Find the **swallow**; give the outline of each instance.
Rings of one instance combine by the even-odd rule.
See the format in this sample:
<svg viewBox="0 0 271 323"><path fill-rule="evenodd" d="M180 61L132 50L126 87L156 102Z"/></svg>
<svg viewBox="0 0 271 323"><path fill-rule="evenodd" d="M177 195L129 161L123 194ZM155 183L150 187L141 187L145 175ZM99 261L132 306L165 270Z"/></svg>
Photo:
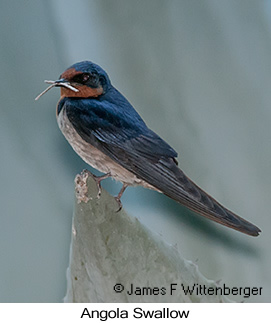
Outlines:
<svg viewBox="0 0 271 323"><path fill-rule="evenodd" d="M112 85L108 75L101 67L89 61L82 61L71 66L61 74L59 79L55 81L44 81L51 85L38 96L36 100L53 87L60 87L61 96L58 102L56 112L58 125L67 140L75 151L86 163L100 171L103 175L95 178L100 192L101 188L101 181L110 176L123 184L122 188L116 198L121 208L121 197L127 187L139 185L162 193L200 215L228 227L252 236L258 236L261 231L258 227L242 218L223 206L188 178L178 166L177 157L177 152L159 136L148 127L140 116L125 97Z"/></svg>

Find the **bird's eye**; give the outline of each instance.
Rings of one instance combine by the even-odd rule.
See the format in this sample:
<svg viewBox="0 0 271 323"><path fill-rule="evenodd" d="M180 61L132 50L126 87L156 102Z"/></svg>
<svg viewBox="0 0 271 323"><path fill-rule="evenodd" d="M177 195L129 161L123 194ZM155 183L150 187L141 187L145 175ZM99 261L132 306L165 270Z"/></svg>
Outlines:
<svg viewBox="0 0 271 323"><path fill-rule="evenodd" d="M83 73L82 76L82 83L85 83L89 80L90 76L88 73Z"/></svg>
<svg viewBox="0 0 271 323"><path fill-rule="evenodd" d="M86 73L81 73L83 74L78 74L73 77L72 80L72 81L77 83L84 84L89 80L90 76L90 74Z"/></svg>

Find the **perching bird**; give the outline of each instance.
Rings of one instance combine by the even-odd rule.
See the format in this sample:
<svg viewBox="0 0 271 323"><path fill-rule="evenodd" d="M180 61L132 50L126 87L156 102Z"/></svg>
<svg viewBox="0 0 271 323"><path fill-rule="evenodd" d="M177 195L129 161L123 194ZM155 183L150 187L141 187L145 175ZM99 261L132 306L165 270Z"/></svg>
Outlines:
<svg viewBox="0 0 271 323"><path fill-rule="evenodd" d="M57 121L60 128L66 138L78 155L88 164L106 174L96 178L100 191L100 182L109 176L123 183L123 187L116 198L121 207L120 199L127 186L141 185L144 187L158 191L173 199L197 213L221 224L252 236L257 236L261 230L257 227L224 207L190 180L178 166L176 151L153 131L148 128L143 120L128 101L112 84L106 72L99 66L89 61L83 61L70 66L56 81L44 81L51 85L36 98L36 100L54 86L61 87L61 97L57 105Z"/></svg>

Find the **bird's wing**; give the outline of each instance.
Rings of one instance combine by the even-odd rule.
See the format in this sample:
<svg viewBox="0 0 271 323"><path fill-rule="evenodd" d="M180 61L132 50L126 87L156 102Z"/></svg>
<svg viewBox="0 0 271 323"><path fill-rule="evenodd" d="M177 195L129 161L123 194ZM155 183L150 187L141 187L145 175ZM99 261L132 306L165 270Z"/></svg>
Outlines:
<svg viewBox="0 0 271 323"><path fill-rule="evenodd" d="M178 154L165 141L147 127L141 119L136 122L119 113L97 106L87 109L82 108L75 111L73 106L66 105L67 116L80 136L86 141L100 150L120 165L159 190L171 198L199 214L219 223L252 236L258 236L260 229L232 212L224 207L190 180L177 166L176 158Z"/></svg>

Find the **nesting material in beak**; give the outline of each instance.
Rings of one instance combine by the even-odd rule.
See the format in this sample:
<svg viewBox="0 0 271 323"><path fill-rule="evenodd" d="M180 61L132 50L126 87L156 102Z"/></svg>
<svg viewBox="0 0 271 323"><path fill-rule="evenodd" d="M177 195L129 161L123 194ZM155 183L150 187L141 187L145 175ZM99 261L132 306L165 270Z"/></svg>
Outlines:
<svg viewBox="0 0 271 323"><path fill-rule="evenodd" d="M35 99L35 100L39 100L38 99L52 88L56 86L60 86L65 87L75 92L79 92L79 90L71 85L71 84L63 79L54 81L49 80L45 80L44 82L51 85L38 95Z"/></svg>

